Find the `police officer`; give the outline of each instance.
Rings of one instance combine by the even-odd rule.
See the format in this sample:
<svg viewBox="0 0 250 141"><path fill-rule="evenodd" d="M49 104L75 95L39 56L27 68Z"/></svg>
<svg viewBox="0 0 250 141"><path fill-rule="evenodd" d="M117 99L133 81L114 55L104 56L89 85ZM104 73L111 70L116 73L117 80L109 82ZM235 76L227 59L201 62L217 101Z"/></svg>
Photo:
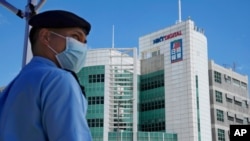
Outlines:
<svg viewBox="0 0 250 141"><path fill-rule="evenodd" d="M30 40L33 56L32 60L23 68L17 76L5 89L0 95L0 141L91 141L91 134L85 117L87 110L87 102L77 81L73 75L81 70L84 64L87 50L85 46L87 36L91 28L89 22L73 13L61 10L51 10L33 16L29 21L29 24L33 27L30 31Z"/></svg>

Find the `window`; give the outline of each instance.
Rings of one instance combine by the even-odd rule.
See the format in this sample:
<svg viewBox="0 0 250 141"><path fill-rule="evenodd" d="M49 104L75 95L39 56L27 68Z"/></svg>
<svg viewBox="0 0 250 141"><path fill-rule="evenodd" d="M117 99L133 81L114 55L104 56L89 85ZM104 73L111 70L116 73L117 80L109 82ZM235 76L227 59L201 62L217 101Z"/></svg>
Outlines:
<svg viewBox="0 0 250 141"><path fill-rule="evenodd" d="M216 111L217 115L217 120L220 121L224 122L224 114L222 110L217 109Z"/></svg>
<svg viewBox="0 0 250 141"><path fill-rule="evenodd" d="M88 105L102 104L104 104L104 97L102 96L96 96L94 97L88 97Z"/></svg>
<svg viewBox="0 0 250 141"><path fill-rule="evenodd" d="M99 118L95 119L89 119L87 120L89 127L103 127L103 119L97 119Z"/></svg>
<svg viewBox="0 0 250 141"><path fill-rule="evenodd" d="M228 120L233 122L234 121L234 117L228 116Z"/></svg>
<svg viewBox="0 0 250 141"><path fill-rule="evenodd" d="M248 118L247 119L248 124L250 124L250 117Z"/></svg>
<svg viewBox="0 0 250 141"><path fill-rule="evenodd" d="M159 121L151 121L145 122L142 124L140 126L141 129L139 130L144 131L154 132L159 131L165 131L165 121L161 119L157 120Z"/></svg>
<svg viewBox="0 0 250 141"><path fill-rule="evenodd" d="M219 129L217 130L218 136L218 141L225 141L225 131L221 129Z"/></svg>
<svg viewBox="0 0 250 141"><path fill-rule="evenodd" d="M241 87L246 90L247 90L247 84L243 82L241 82Z"/></svg>
<svg viewBox="0 0 250 141"><path fill-rule="evenodd" d="M216 71L214 71L214 81L220 83L221 83L221 73L220 73Z"/></svg>
<svg viewBox="0 0 250 141"><path fill-rule="evenodd" d="M140 87L141 91L144 91L157 88L159 87L163 87L164 85L164 74L161 74L154 76L141 79L141 81L140 79L141 83Z"/></svg>
<svg viewBox="0 0 250 141"><path fill-rule="evenodd" d="M237 118L236 116L236 122L242 124L243 124L243 119Z"/></svg>
<svg viewBox="0 0 250 141"><path fill-rule="evenodd" d="M248 117L244 117L243 125L244 124L248 124Z"/></svg>
<svg viewBox="0 0 250 141"><path fill-rule="evenodd" d="M91 83L95 83L104 82L104 74L93 74L88 76L90 77L88 79L90 84Z"/></svg>
<svg viewBox="0 0 250 141"><path fill-rule="evenodd" d="M223 103L223 101L222 92L216 91L215 90L216 100L218 102Z"/></svg>
<svg viewBox="0 0 250 141"><path fill-rule="evenodd" d="M242 102L236 100L234 101L235 105L237 105L241 107L242 106Z"/></svg>
<svg viewBox="0 0 250 141"><path fill-rule="evenodd" d="M224 78L225 78L225 82L230 84L231 82L231 77L226 75L225 73Z"/></svg>
<svg viewBox="0 0 250 141"><path fill-rule="evenodd" d="M246 108L249 108L249 105L247 99L245 102Z"/></svg>
<svg viewBox="0 0 250 141"><path fill-rule="evenodd" d="M227 116L228 120L234 122L234 114L230 112L227 112Z"/></svg>
<svg viewBox="0 0 250 141"><path fill-rule="evenodd" d="M232 103L232 99L228 98L226 98L226 100L228 103Z"/></svg>
<svg viewBox="0 0 250 141"><path fill-rule="evenodd" d="M229 103L233 103L233 96L232 96L228 94L226 94L226 101Z"/></svg>
<svg viewBox="0 0 250 141"><path fill-rule="evenodd" d="M158 51L154 51L153 53L152 51L152 57L155 56L159 55L158 54Z"/></svg>
<svg viewBox="0 0 250 141"><path fill-rule="evenodd" d="M233 79L233 85L240 87L240 81L238 80L233 78L232 81Z"/></svg>
<svg viewBox="0 0 250 141"><path fill-rule="evenodd" d="M165 108L165 100L163 99L158 99L160 100L153 99L152 101L146 102L142 102L140 105L140 111L142 112L143 111L147 111L152 110Z"/></svg>

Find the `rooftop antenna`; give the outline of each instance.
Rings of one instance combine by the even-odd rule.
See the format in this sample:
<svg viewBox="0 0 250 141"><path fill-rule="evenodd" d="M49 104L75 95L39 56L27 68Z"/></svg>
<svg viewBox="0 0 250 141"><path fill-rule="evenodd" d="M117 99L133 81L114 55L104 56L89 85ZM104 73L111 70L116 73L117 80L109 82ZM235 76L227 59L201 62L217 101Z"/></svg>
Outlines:
<svg viewBox="0 0 250 141"><path fill-rule="evenodd" d="M114 24L112 27L112 48L114 48Z"/></svg>
<svg viewBox="0 0 250 141"><path fill-rule="evenodd" d="M236 66L238 65L234 62L233 61L232 70L235 71L236 71Z"/></svg>
<svg viewBox="0 0 250 141"><path fill-rule="evenodd" d="M178 23L182 22L181 21L181 0L178 0L178 19L179 17Z"/></svg>
<svg viewBox="0 0 250 141"><path fill-rule="evenodd" d="M25 7L25 11L23 11L17 8L11 4L9 3L5 0L0 0L0 5L2 5L8 9L19 17L21 18L25 18L26 20L25 34L24 41L23 54L22 67L23 67L29 62L32 57L31 48L28 39L30 27L28 23L28 22L30 18L31 17L36 14L38 10L42 7L46 0L40 0L37 4L37 0L27 0L27 5Z"/></svg>

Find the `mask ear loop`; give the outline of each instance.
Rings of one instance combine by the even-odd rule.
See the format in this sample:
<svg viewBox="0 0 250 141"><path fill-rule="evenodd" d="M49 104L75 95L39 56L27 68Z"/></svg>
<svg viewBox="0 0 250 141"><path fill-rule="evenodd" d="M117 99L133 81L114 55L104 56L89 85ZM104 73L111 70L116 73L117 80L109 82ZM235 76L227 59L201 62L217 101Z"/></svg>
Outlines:
<svg viewBox="0 0 250 141"><path fill-rule="evenodd" d="M57 56L58 52L54 50L51 46L47 45L48 48L52 50L51 51L55 53Z"/></svg>
<svg viewBox="0 0 250 141"><path fill-rule="evenodd" d="M60 37L65 39L67 38L55 32L51 31L49 32ZM51 49L57 56L58 52L53 49L50 45L47 45L47 47Z"/></svg>
<svg viewBox="0 0 250 141"><path fill-rule="evenodd" d="M66 39L66 37L62 35L52 31L49 32L54 33L52 34L56 35L62 38Z"/></svg>

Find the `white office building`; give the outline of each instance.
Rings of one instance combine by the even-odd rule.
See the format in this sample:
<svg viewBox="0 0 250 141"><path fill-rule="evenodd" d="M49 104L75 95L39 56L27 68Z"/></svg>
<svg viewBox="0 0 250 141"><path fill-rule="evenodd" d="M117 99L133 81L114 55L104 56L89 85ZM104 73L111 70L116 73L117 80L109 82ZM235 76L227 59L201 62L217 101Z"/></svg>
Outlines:
<svg viewBox="0 0 250 141"><path fill-rule="evenodd" d="M163 69L164 79L165 121L164 120L165 126L165 132L177 133L178 141L211 141L211 125L210 110L209 95L208 72L208 63L207 40L203 30L197 27L192 20L189 19L166 28L152 33L139 38L139 49L140 59L142 60L141 69L141 75L146 75L150 73L158 71L158 69ZM140 121L148 117L141 115ZM143 124L142 128L148 131ZM153 88L143 88L144 90Z"/></svg>

